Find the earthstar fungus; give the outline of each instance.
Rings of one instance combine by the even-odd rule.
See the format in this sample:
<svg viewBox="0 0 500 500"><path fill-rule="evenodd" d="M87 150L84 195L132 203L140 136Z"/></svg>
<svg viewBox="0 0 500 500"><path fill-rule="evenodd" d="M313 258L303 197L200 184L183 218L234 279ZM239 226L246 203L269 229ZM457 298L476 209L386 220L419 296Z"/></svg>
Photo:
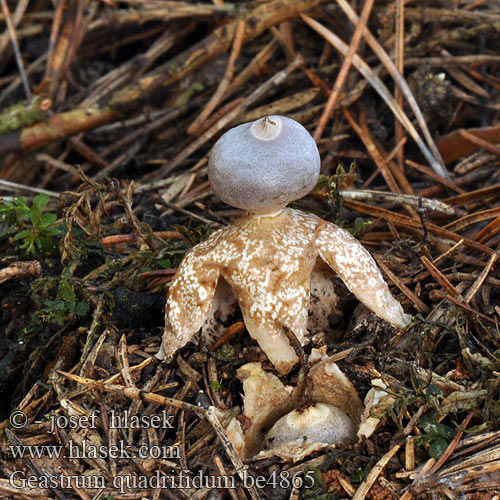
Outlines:
<svg viewBox="0 0 500 500"><path fill-rule="evenodd" d="M194 337L204 323L215 295L218 282L221 276L232 289L241 309L246 328L281 374L286 374L298 360L284 331L287 327L303 345L306 339L311 276L317 260L323 260L336 272L356 298L380 317L398 328L404 328L411 320L391 294L374 260L365 248L347 231L314 215L285 207L289 203L307 194L316 185L320 166L319 153L313 139L304 127L293 120L280 116L271 116L230 129L214 146L209 159L209 179L217 195L228 204L249 211L248 215L215 232L205 241L192 248L184 257L169 289L165 315L165 329L158 358L169 358Z"/></svg>
<svg viewBox="0 0 500 500"><path fill-rule="evenodd" d="M381 379L372 379L372 388L367 394L363 404L360 399L356 388L335 362L333 357L329 357L318 349L313 348L309 359L313 365L307 376L312 383L312 390L309 395L309 402L306 406L301 405L301 386L305 379L299 380L297 387L285 386L274 373L263 370L261 363L256 362L244 364L236 372L237 377L241 380L243 389L243 409L242 414L232 419L226 429L227 436L232 442L236 452L244 459L261 459L275 457L296 462L304 459L309 455L322 449L351 444L371 436L380 422L379 418L369 416L376 405L377 411L382 414L395 401L386 391L387 387Z"/></svg>
<svg viewBox="0 0 500 500"><path fill-rule="evenodd" d="M278 456L282 459L296 461L304 459L309 454L330 446L347 445L357 440L356 431L360 424L364 408L355 387L332 359L313 348L312 353L320 354L307 376L312 383L312 390L309 395L309 404L301 406L301 389L304 379L295 387L283 385L277 376L262 369L261 363L247 363L236 371L237 377L242 381L243 391L243 411L241 416L232 419L226 429L227 435L232 442L238 454L245 459L256 458L260 459Z"/></svg>

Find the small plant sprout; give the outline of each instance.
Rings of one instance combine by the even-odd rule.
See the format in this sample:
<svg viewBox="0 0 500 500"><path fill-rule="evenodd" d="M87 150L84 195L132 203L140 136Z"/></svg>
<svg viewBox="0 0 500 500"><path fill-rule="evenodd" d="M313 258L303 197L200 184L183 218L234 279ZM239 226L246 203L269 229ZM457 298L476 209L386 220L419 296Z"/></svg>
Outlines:
<svg viewBox="0 0 500 500"><path fill-rule="evenodd" d="M285 331L290 330L302 345L306 340L311 280L317 262L323 261L333 269L357 298L377 315L399 329L409 324L410 318L391 294L374 260L365 248L348 232L311 214L288 208L287 204L307 194L315 185L319 176L320 158L315 142L305 128L293 120L280 116L270 116L234 128L222 136L214 146L209 161L209 178L216 194L226 203L247 210L247 215L213 234L186 254L170 287L166 307L164 335L158 358L169 358L196 335L207 317L221 277L229 285L237 299L248 333L255 339L279 372L285 374L294 366L298 359Z"/></svg>
<svg viewBox="0 0 500 500"><path fill-rule="evenodd" d="M20 248L26 251L27 254L34 255L38 253L53 253L57 251L58 241L64 231L62 225L57 222L57 215L53 213L49 213L45 212L49 199L48 194L42 193L35 196L31 208L25 199L18 197L14 198L14 202L2 201L0 204L0 238L5 237L13 237L14 240L20 242Z"/></svg>

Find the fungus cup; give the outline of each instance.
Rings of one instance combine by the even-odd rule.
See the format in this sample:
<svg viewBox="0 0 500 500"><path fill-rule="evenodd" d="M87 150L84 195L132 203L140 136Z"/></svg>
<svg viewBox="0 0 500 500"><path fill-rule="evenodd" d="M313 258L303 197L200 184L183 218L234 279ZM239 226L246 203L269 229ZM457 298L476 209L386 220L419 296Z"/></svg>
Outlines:
<svg viewBox="0 0 500 500"><path fill-rule="evenodd" d="M302 409L296 409L279 419L269 431L266 435L265 446L273 449L298 440L304 444L315 442L333 444L342 443L347 440L351 440L355 433L354 423L346 414L336 407L323 403L318 403L307 406Z"/></svg>
<svg viewBox="0 0 500 500"><path fill-rule="evenodd" d="M222 136L213 147L209 162L209 177L216 194L230 205L248 210L248 215L215 232L204 242L197 245L186 254L169 289L165 315L165 329L158 358L169 358L196 335L206 320L221 276L233 291L242 313L246 328L281 374L287 374L298 359L285 331L290 330L302 345L306 340L309 304L312 277L318 274L318 262L322 260L336 272L356 298L380 317L399 329L409 324L410 318L391 294L374 260L365 248L348 232L313 215L285 207L290 202L302 197L315 186L319 173L320 157L314 141L305 128L291 119L280 116L271 116L233 128Z"/></svg>
<svg viewBox="0 0 500 500"><path fill-rule="evenodd" d="M309 359L321 359L312 368L308 375L312 383L312 390L309 404L300 407L300 384L296 387L286 386L274 375L263 370L260 363L248 363L237 370L237 376L242 381L244 393L244 405L242 416L232 419L227 427L226 432L240 456L245 459L260 459L278 456L285 460L300 461L311 453L327 447L350 444L359 439L369 437L374 431L379 420L369 416L371 407L380 401L380 397L373 397L373 391L381 388L383 383L379 380L373 381L374 388L368 393L364 407L354 386L331 358L319 354L318 350L314 349Z"/></svg>

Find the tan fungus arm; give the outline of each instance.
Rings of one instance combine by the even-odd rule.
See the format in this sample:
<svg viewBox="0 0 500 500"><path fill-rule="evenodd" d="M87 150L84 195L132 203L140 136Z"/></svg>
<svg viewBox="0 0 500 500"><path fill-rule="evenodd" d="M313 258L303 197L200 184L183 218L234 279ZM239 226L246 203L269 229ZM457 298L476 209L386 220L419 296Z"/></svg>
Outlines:
<svg viewBox="0 0 500 500"><path fill-rule="evenodd" d="M187 253L180 266L169 289L165 313L165 327L160 350L155 357L163 360L170 357L179 349L191 340L199 330L207 316L212 303L220 274L218 266L210 261L210 254L206 252L205 244L200 244Z"/></svg>
<svg viewBox="0 0 500 500"><path fill-rule="evenodd" d="M410 324L411 316L404 313L400 304L392 295L375 261L366 249L347 231L330 223L324 222L324 226L320 231L317 239L317 243L320 255L331 268L336 272L356 298L382 319L401 329Z"/></svg>

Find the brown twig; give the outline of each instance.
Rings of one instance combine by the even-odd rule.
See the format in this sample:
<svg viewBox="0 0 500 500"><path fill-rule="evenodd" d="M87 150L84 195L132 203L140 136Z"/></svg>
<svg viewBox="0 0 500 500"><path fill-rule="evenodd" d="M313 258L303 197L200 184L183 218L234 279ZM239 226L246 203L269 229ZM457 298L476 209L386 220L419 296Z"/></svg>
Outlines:
<svg viewBox="0 0 500 500"><path fill-rule="evenodd" d="M211 138L244 112L248 107L268 92L276 85L281 83L294 71L304 63L303 57L298 56L291 64L281 71L275 74L259 87L242 102L196 139L154 174L155 176L164 175L171 171L187 158Z"/></svg>
<svg viewBox="0 0 500 500"><path fill-rule="evenodd" d="M297 406L301 409L310 404L312 400L312 394L314 390L314 384L312 379L310 376L310 367L308 359L303 347L296 335L290 328L283 326L282 329L288 339L290 345L294 350L299 360L301 367L301 374L302 384L300 400Z"/></svg>
<svg viewBox="0 0 500 500"><path fill-rule="evenodd" d="M438 149L431 135L426 122L414 97L408 85L387 53L366 27L363 34L367 42L377 55L393 78L395 82L405 96L410 107L415 115L429 147L430 151L427 149L414 129L399 118L398 114L394 113L400 120L417 144L435 172L445 178L449 176ZM346 0L337 0L337 1L353 25L356 25L360 20L353 9ZM399 112L400 108L395 100L395 109ZM390 105L390 100L386 102Z"/></svg>
<svg viewBox="0 0 500 500"><path fill-rule="evenodd" d="M476 234L472 239L481 243L486 244L490 239L499 234L500 230L500 216L491 222Z"/></svg>
<svg viewBox="0 0 500 500"><path fill-rule="evenodd" d="M222 334L217 340L210 348L210 351L214 352L221 346L245 328L244 322L240 321L233 324L224 332Z"/></svg>
<svg viewBox="0 0 500 500"><path fill-rule="evenodd" d="M490 258L487 265L485 267L466 294L465 297L465 303L469 304L481 287L487 278L487 277L496 261L497 257L497 254L493 254Z"/></svg>
<svg viewBox="0 0 500 500"><path fill-rule="evenodd" d="M450 300L451 302L460 308L475 316L479 317L488 322L491 324L496 325L497 323L495 320L483 314L462 302L462 301L458 300L453 296L448 294L447 296L446 294L446 299Z"/></svg>
<svg viewBox="0 0 500 500"><path fill-rule="evenodd" d="M393 193L375 190L362 189L364 190L341 190L340 193L346 199L372 201L387 203L392 203L404 205L409 205L418 208L421 204L423 208L434 211L440 212L449 215L454 215L456 212L453 207L438 200L423 198L418 196L399 193Z"/></svg>
<svg viewBox="0 0 500 500"><path fill-rule="evenodd" d="M352 498L352 500L364 500L369 491L374 484L378 477L382 472L385 467L393 457L397 453L400 448L402 444L399 443L392 446L390 450L380 459L370 471L367 476L365 480L361 483L356 492Z"/></svg>
<svg viewBox="0 0 500 500"><path fill-rule="evenodd" d="M430 312L430 308L414 293L406 286L402 282L383 262L382 259L375 255L374 256L377 263L382 270L389 278L414 305L418 310L422 312L427 314Z"/></svg>
<svg viewBox="0 0 500 500"><path fill-rule="evenodd" d="M465 190L461 188L448 178L442 176L428 168L415 162L411 160L406 160L406 164L427 175L431 178L450 188L459 193L465 193Z"/></svg>
<svg viewBox="0 0 500 500"><path fill-rule="evenodd" d="M395 64L400 74L404 77L404 41L405 27L404 22L405 4L403 0L397 0L396 5L395 28ZM395 131L396 143L400 143L404 137L403 128L399 120L395 119ZM403 108L403 95L399 86L396 86L394 90L394 97L399 106ZM404 170L404 150L401 146L396 155L398 165L401 170Z"/></svg>
<svg viewBox="0 0 500 500"><path fill-rule="evenodd" d="M187 131L189 135L195 135L204 121L206 120L215 109L223 98L224 94L228 88L233 78L235 62L240 53L243 42L246 25L245 21L240 21L238 24L235 32L233 45L224 75L215 92L193 123L188 127Z"/></svg>
<svg viewBox="0 0 500 500"><path fill-rule="evenodd" d="M400 120L433 168L444 177L448 176L446 168L442 165L441 158L438 151L438 159L435 158L429 149L422 140L415 128L404 112L394 100L383 82L368 65L367 63L358 56L354 54L353 59L353 63L387 104L396 117ZM333 45L341 54L346 54L348 49L347 45L335 34L320 23L305 15L301 14L302 19L310 26ZM393 68L393 63L387 55L388 60ZM337 0L337 2L344 2L344 0ZM431 144L435 144L431 137Z"/></svg>
<svg viewBox="0 0 500 500"><path fill-rule="evenodd" d="M6 0L1 0L2 8L5 18L9 34L14 52L18 69L22 79L23 85L27 100L30 101L32 100L32 95L30 87L24 68L24 64L17 40L15 28L11 17L9 8Z"/></svg>
<svg viewBox="0 0 500 500"><path fill-rule="evenodd" d="M45 121L11 134L0 136L0 154L26 152L77 133L93 129L113 121L135 109L152 96L185 77L207 62L228 50L234 38L234 34L240 21L246 21L245 41L253 39L272 26L296 17L302 12L309 9L325 0L291 0L285 4L278 0L259 5L250 11L245 11L240 18L220 27L198 43L146 76L118 91L101 103L89 107L79 108L52 116Z"/></svg>
<svg viewBox="0 0 500 500"><path fill-rule="evenodd" d="M375 207L353 200L345 200L345 205L349 207L371 215L377 217L385 218L392 221L394 224L417 229L422 229L420 222L407 216L401 215L379 207ZM469 247L480 251L488 255L492 255L495 251L487 247L467 238L461 237L453 232L439 227L432 224L428 224L428 229L430 233L450 239L454 241L463 241L463 244Z"/></svg>
<svg viewBox="0 0 500 500"><path fill-rule="evenodd" d="M459 231L473 224L486 220L499 217L500 215L500 207L479 211L481 212L472 213L458 219L443 227L449 230L455 231ZM473 239L477 239L477 237Z"/></svg>
<svg viewBox="0 0 500 500"><path fill-rule="evenodd" d="M128 243L135 243L139 240L135 235L125 234L115 235L105 237L101 239L101 244L106 245L110 245ZM161 231L153 233L160 238L165 239L182 239L184 238L182 234L176 231Z"/></svg>
<svg viewBox="0 0 500 500"><path fill-rule="evenodd" d="M10 14L10 10L7 16L4 10L4 15L2 21L5 20L7 24L7 18L10 17L14 29L16 29L22 20L27 8L29 4L29 0L21 0L17 2L16 9L12 17ZM0 37L0 54L5 55L7 47L11 40L10 30L7 27L7 31L3 33ZM0 68L3 70L8 61L4 59L0 64Z"/></svg>
<svg viewBox="0 0 500 500"><path fill-rule="evenodd" d="M429 272L444 289L450 294L455 297L461 297L459 292L429 259L425 256L421 256L421 261Z"/></svg>
<svg viewBox="0 0 500 500"><path fill-rule="evenodd" d="M493 144L472 134L465 130L461 129L458 132L464 139L493 154L500 157L500 147Z"/></svg>
<svg viewBox="0 0 500 500"><path fill-rule="evenodd" d="M390 190L394 193L400 193L401 191L399 187L398 187L394 178L382 156L375 146L367 128L363 128L356 123L348 110L344 109L343 114L344 116L363 142L368 152L372 157L385 180Z"/></svg>
<svg viewBox="0 0 500 500"><path fill-rule="evenodd" d="M313 135L314 140L318 142L322 135L333 110L348 74L354 55L357 51L363 34L363 31L367 23L373 6L374 0L365 0L361 15L357 24L342 65L340 69L321 116Z"/></svg>
<svg viewBox="0 0 500 500"><path fill-rule="evenodd" d="M7 268L0 269L0 283L4 282L11 279L22 279L29 276L38 277L41 275L42 271L41 264L37 261L26 261L24 262L15 262L11 263Z"/></svg>

